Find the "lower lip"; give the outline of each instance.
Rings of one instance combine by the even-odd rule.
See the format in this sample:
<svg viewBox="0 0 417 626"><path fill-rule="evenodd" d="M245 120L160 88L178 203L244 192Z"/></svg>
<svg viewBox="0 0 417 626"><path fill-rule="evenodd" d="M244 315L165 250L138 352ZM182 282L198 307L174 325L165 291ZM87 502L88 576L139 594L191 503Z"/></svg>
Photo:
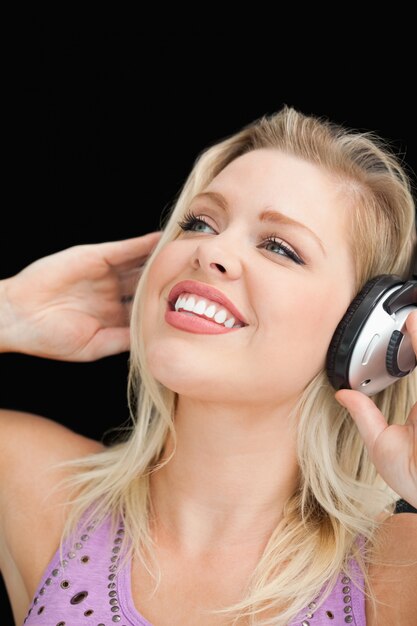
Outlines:
<svg viewBox="0 0 417 626"><path fill-rule="evenodd" d="M239 330L245 326L234 328L226 328L226 327L199 316L195 315L189 315L185 313L176 311L171 309L169 303L165 315L165 319L167 323L179 329L190 332L200 334L223 334Z"/></svg>

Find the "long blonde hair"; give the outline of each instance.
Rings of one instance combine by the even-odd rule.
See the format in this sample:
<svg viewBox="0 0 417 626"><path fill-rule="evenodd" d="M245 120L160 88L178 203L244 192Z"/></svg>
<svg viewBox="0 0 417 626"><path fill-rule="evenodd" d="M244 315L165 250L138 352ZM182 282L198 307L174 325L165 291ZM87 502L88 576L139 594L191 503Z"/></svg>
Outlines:
<svg viewBox="0 0 417 626"><path fill-rule="evenodd" d="M178 224L195 194L201 192L224 167L240 155L261 148L276 149L319 165L343 182L351 211L350 243L356 266L356 289L360 289L369 278L382 273L393 273L408 278L415 241L415 210L408 176L398 159L384 142L372 133L353 132L320 118L305 115L286 106L273 115L262 117L235 134L210 147L199 156L172 209L165 219L162 236L147 263L136 289L131 313L131 347L127 393L132 425L118 428L119 438L105 450L64 464L72 473L63 483L71 489L70 507L60 545L72 533L83 515L86 525L94 519L98 523L109 515L114 530L121 518L125 528L121 566L135 553L159 585L160 575L149 524L153 515L149 486L149 475L170 461L172 455L161 463L161 455L168 433L176 440L174 421L176 394L156 381L148 370L142 342L143 294L151 264L164 246L180 234ZM355 558L368 584L367 569L373 558L378 515L382 512L393 513L398 496L380 478L371 462L356 426L347 412L334 400L334 392L322 370L306 387L292 413L297 418L299 485L284 507L282 519L272 534L256 567L245 595L238 603L212 613L227 616L235 624L246 615L252 624L282 626L292 619L324 590L317 607L327 598L341 571L354 578L349 559ZM417 397L417 380L415 372L374 396L374 400L390 423L403 423ZM358 550L358 535L365 538L365 551Z"/></svg>

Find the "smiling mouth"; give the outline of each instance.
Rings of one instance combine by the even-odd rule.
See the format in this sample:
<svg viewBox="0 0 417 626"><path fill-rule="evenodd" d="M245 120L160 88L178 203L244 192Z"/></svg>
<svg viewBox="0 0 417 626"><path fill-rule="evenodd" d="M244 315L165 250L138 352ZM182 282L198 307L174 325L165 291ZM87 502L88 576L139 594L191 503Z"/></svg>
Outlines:
<svg viewBox="0 0 417 626"><path fill-rule="evenodd" d="M201 306L197 311L193 310L194 304L188 299L193 297L193 295L184 293L183 297L179 296L175 301L168 301L168 307L170 311L207 321L216 326L228 329L236 329L248 325L234 316L223 306L204 297L206 303L205 307Z"/></svg>

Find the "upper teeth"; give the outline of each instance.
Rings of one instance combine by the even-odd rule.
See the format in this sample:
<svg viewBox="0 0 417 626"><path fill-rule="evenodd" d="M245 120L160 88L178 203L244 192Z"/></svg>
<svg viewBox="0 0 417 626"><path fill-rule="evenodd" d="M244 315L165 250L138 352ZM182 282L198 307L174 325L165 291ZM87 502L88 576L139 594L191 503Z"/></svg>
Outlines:
<svg viewBox="0 0 417 626"><path fill-rule="evenodd" d="M228 310L216 303L207 299L202 298L193 294L183 293L177 299L175 303L175 310L178 311L180 309L191 312L198 315L203 315L208 318L212 319L219 324L223 325L228 328L243 326L239 323L235 324L235 319Z"/></svg>

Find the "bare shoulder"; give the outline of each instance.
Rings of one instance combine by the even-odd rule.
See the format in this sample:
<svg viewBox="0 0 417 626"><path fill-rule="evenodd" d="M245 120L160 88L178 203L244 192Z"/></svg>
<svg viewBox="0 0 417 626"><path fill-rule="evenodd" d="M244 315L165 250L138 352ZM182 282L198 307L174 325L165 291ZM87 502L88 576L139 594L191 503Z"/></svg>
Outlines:
<svg viewBox="0 0 417 626"><path fill-rule="evenodd" d="M104 450L105 446L99 442L81 435L50 419L36 414L11 410L0 410L0 510L3 520L5 514L11 511L30 514L30 508L42 494L43 498L58 479L64 476L62 471L50 471L54 464Z"/></svg>
<svg viewBox="0 0 417 626"><path fill-rule="evenodd" d="M404 555L408 553L409 555L409 550L412 550L412 554L417 557L417 515L414 513L398 513L395 515L391 515L380 527L379 532L392 542L393 548L395 544L396 550L404 550Z"/></svg>
<svg viewBox="0 0 417 626"><path fill-rule="evenodd" d="M70 470L54 469L55 464L105 450L105 446L99 442L83 436L52 420L35 414L11 410L0 410L0 568L7 583L7 578L13 579L18 575L30 593L38 578L57 547L65 519L65 506L61 506L68 495L64 490L53 490Z"/></svg>
<svg viewBox="0 0 417 626"><path fill-rule="evenodd" d="M2 436L0 440L0 449L3 453L7 448L8 444L6 437L23 438L22 443L32 438L40 435L42 439L46 437L50 439L51 437L61 439L68 437L74 438L75 437L86 442L93 442L94 440L82 436L78 434L59 423L48 418L32 413L9 409L0 409L0 427ZM99 445L99 442L94 442Z"/></svg>
<svg viewBox="0 0 417 626"><path fill-rule="evenodd" d="M378 603L376 614L372 607L372 603L367 601L366 608L367 626L390 626L394 624L398 626L407 626L414 621L417 610L417 599L415 591L415 582L417 578L417 515L413 513L399 513L391 516L380 524L377 534L377 544L375 550L375 562L370 568L370 581Z"/></svg>
<svg viewBox="0 0 417 626"><path fill-rule="evenodd" d="M415 560L417 565L417 514L411 513L398 513L391 516L380 524L378 531L380 557L394 562L406 560Z"/></svg>
<svg viewBox="0 0 417 626"><path fill-rule="evenodd" d="M31 413L1 409L0 414L0 511L5 497L8 507L13 504L8 496L12 485L24 489L25 484L32 488L36 486L41 473L53 464L99 451L105 448L101 443L81 435L58 423L48 418ZM19 488L16 497L21 493ZM44 480L49 480L45 475Z"/></svg>

